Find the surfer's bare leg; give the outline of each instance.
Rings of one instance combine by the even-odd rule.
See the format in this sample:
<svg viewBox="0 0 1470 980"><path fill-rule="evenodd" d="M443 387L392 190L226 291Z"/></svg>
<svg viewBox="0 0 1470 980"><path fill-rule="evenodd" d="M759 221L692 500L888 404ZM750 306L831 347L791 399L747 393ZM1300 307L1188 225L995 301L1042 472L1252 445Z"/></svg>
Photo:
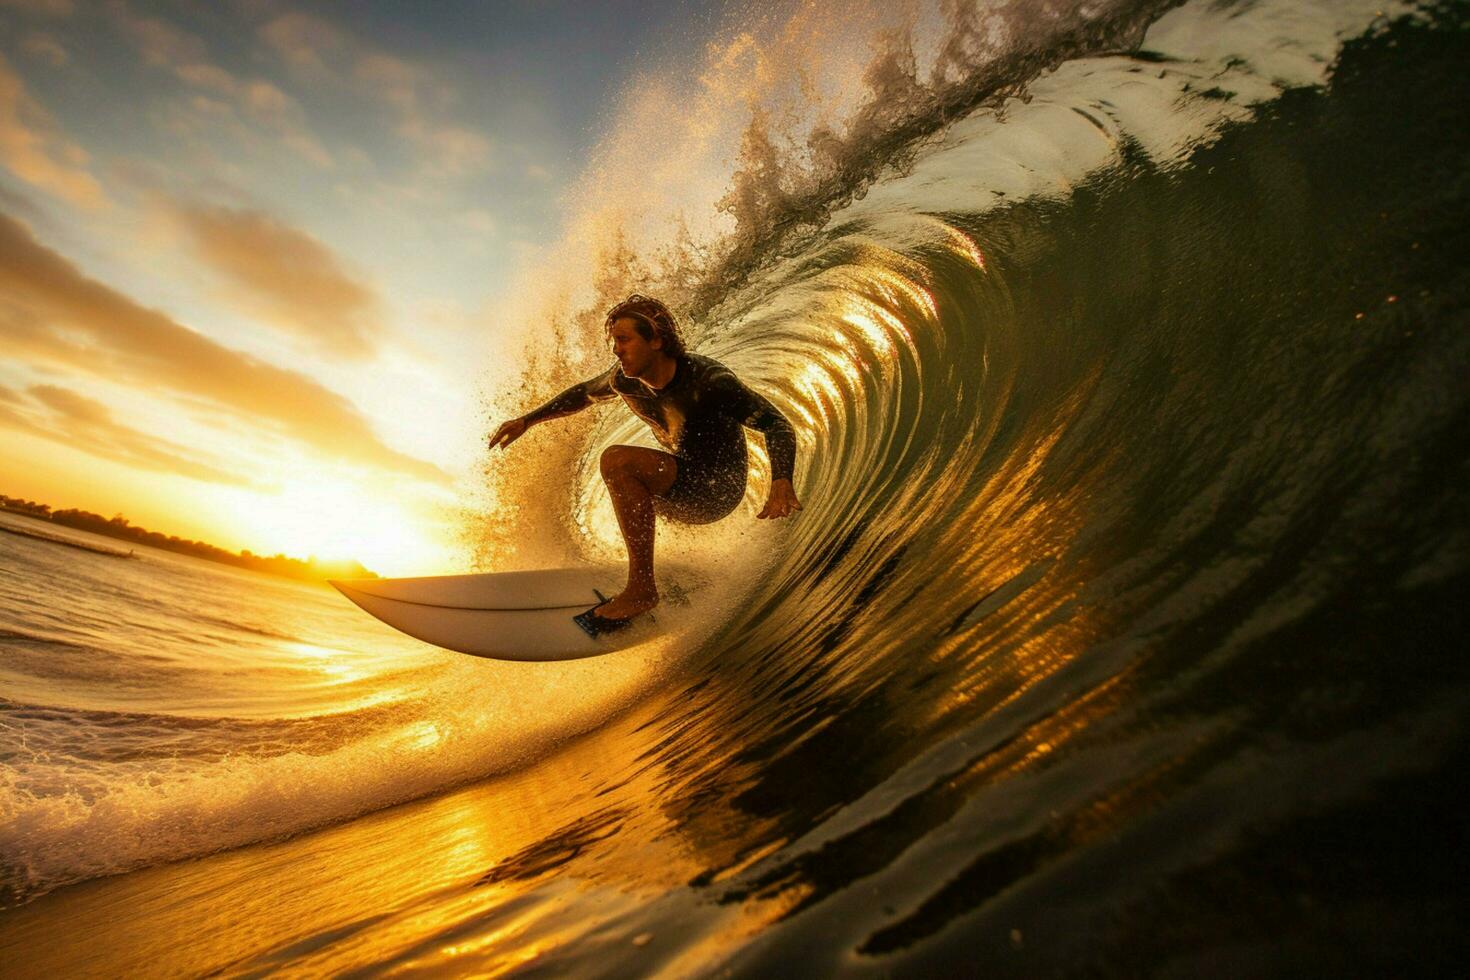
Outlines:
<svg viewBox="0 0 1470 980"><path fill-rule="evenodd" d="M672 486L677 470L677 459L670 454L642 447L613 446L601 455L601 472L608 488L624 539L629 561L629 572L625 589L598 610L598 615L612 619L628 618L653 608L659 601L653 570L655 526L654 497L666 493Z"/></svg>

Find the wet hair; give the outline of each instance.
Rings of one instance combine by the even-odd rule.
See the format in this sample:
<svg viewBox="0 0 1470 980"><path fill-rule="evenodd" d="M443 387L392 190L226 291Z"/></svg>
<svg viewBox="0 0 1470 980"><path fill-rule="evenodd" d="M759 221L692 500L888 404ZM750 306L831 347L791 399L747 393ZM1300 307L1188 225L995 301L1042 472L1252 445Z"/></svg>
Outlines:
<svg viewBox="0 0 1470 980"><path fill-rule="evenodd" d="M656 338L661 340L663 353L671 357L678 357L684 353L685 348L678 324L673 314L664 303L656 299L638 294L632 294L625 300L617 304L608 311L605 322L605 330L609 335L616 320L626 317L634 320L637 332L647 341L651 342Z"/></svg>

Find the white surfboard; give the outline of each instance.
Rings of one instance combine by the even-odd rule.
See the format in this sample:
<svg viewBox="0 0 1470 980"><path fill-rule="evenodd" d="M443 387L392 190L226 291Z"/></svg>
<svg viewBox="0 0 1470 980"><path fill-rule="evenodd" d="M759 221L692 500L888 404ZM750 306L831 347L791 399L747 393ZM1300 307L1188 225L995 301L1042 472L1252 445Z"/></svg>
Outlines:
<svg viewBox="0 0 1470 980"><path fill-rule="evenodd" d="M635 646L668 631L659 627L658 617L669 617L669 600L681 601L703 583L691 569L659 568L658 576L665 603L649 614L638 617L625 629L591 638L572 617L621 590L627 574L624 566L590 566L530 571L409 578L343 580L330 583L366 612L399 630L435 646L481 657L518 661L555 661L595 656Z"/></svg>

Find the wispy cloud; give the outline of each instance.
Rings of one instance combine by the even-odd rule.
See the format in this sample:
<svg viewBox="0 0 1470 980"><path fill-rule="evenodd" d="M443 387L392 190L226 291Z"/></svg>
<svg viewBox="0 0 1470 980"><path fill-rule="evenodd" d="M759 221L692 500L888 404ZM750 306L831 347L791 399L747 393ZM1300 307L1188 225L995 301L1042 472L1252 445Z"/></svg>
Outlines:
<svg viewBox="0 0 1470 980"><path fill-rule="evenodd" d="M199 259L220 276L248 306L290 332L309 338L332 354L355 358L368 357L383 334L380 299L374 290L348 274L334 252L316 238L261 211L187 204L174 206L173 214L189 236Z"/></svg>
<svg viewBox="0 0 1470 980"><path fill-rule="evenodd" d="M21 180L80 207L95 209L106 203L101 186L86 168L88 157L82 148L65 137L47 111L29 95L23 81L0 53L0 161Z"/></svg>
<svg viewBox="0 0 1470 980"><path fill-rule="evenodd" d="M52 364L137 388L196 399L299 441L332 458L446 485L450 478L434 464L398 452L380 441L362 414L343 397L298 372L283 369L224 346L86 276L67 259L38 242L22 223L0 214L0 342L8 356L24 362Z"/></svg>
<svg viewBox="0 0 1470 980"><path fill-rule="evenodd" d="M194 100L192 106L206 115L217 115L223 106L217 99L221 97L240 115L274 134L286 145L320 168L331 168L334 163L333 156L309 126L305 112L299 102L273 82L262 78L242 78L210 60L208 43L203 38L160 18L140 14L119 0L108 6L118 27L148 64L171 73L187 87L211 94L216 100Z"/></svg>
<svg viewBox="0 0 1470 980"><path fill-rule="evenodd" d="M224 485L256 487L255 483L242 475L231 472L183 447L118 422L105 404L66 388L52 385L35 385L28 389L29 400L9 389L0 387L0 425L61 443L71 448L130 466Z"/></svg>
<svg viewBox="0 0 1470 980"><path fill-rule="evenodd" d="M119 0L114 0L108 7L126 35L132 40L136 48L148 63L156 67L172 69L206 60L207 44L203 39L162 19L138 14Z"/></svg>
<svg viewBox="0 0 1470 980"><path fill-rule="evenodd" d="M327 75L329 71L328 62L336 62L345 57L351 46L348 36L326 20L310 14L292 11L274 17L261 27L260 36L291 67L297 70Z"/></svg>
<svg viewBox="0 0 1470 980"><path fill-rule="evenodd" d="M260 38L277 54L287 69L306 83L366 94L396 116L395 133L416 147L424 175L444 179L483 173L492 163L492 142L483 134L451 120L449 111L456 98L454 91L425 68L390 53L319 16L293 11L272 18L259 29Z"/></svg>
<svg viewBox="0 0 1470 980"><path fill-rule="evenodd" d="M70 56L67 50L53 37L46 34L34 33L27 36L21 46L28 55L43 61L55 68L65 67L70 61Z"/></svg>

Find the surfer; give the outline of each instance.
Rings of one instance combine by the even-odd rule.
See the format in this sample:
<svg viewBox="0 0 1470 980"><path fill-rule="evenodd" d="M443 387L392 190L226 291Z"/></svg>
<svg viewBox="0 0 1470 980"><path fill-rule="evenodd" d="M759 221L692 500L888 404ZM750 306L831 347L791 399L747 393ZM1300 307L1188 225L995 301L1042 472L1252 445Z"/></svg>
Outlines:
<svg viewBox="0 0 1470 980"><path fill-rule="evenodd" d="M505 448L538 423L577 413L590 405L619 395L630 410L650 426L656 438L668 451L620 445L605 449L599 463L624 539L630 565L625 590L575 618L592 635L621 627L659 602L653 567L655 514L685 524L707 524L730 514L743 498L747 477L747 456L743 426L762 432L773 472L768 498L758 517L764 519L789 516L802 509L792 485L795 457L795 434L789 422L769 401L746 386L728 369L713 359L686 351L673 314L658 300L635 294L608 311L604 328L618 363L600 375L569 388L534 411L501 424L488 441L491 448Z"/></svg>

